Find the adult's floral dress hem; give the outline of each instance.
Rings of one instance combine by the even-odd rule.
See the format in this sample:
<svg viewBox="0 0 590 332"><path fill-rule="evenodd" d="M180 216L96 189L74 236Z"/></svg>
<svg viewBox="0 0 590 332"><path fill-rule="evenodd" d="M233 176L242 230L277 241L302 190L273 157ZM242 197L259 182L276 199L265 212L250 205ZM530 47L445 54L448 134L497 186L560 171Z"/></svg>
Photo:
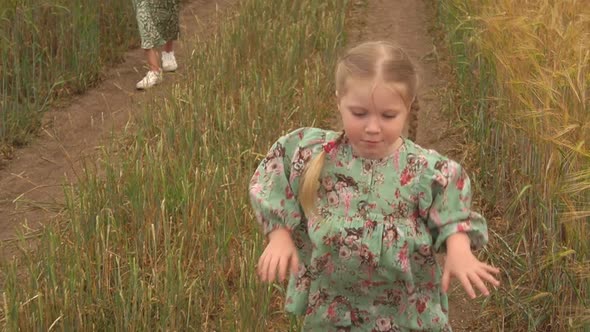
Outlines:
<svg viewBox="0 0 590 332"><path fill-rule="evenodd" d="M289 228L297 247L301 263L298 274L289 279L285 309L289 312L304 316L303 331L451 331L448 320L448 298L441 290L441 270L435 259L434 252L445 250L445 241L452 233L463 232L469 236L473 249L481 248L488 240L485 218L471 210L471 192L469 178L459 164L431 150L425 149L408 140L391 156L378 160L365 159L357 156L346 138L338 139L341 133L315 128L301 128L281 137L272 147L257 169L250 183L250 194L256 217L266 235L276 228ZM320 178L316 216L305 216L298 202L297 196L300 179L307 164L321 151L328 151Z"/></svg>
<svg viewBox="0 0 590 332"><path fill-rule="evenodd" d="M178 39L180 31L179 20L179 0L132 0L134 6L139 32L141 39L141 49L150 49L164 45L166 42Z"/></svg>

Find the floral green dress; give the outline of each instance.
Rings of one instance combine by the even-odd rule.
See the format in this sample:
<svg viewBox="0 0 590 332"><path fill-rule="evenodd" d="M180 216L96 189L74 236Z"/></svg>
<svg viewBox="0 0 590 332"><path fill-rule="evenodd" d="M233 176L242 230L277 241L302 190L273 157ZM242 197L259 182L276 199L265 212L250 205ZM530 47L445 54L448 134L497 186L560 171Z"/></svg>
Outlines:
<svg viewBox="0 0 590 332"><path fill-rule="evenodd" d="M135 10L139 33L141 38L141 48L145 49L149 49L163 45L167 42L178 38L180 29L179 24L179 0L132 0Z"/></svg>
<svg viewBox="0 0 590 332"><path fill-rule="evenodd" d="M345 136L339 138L340 133L313 128L302 128L280 138L273 146L256 171L250 183L250 195L256 216L266 234L279 227L285 227L291 231L301 262L298 274L289 279L285 309L289 312L305 316L303 331L449 331L447 296L441 292L441 270L435 259L434 252L445 249L445 241L452 233L463 232L469 235L473 250L482 247L487 241L487 226L484 218L470 209L471 195L469 178L459 164L440 155L434 151L425 149L408 140L391 156L376 161L356 156ZM298 184L307 163L323 149L327 153L321 177L317 203L318 216L306 218L297 200Z"/></svg>

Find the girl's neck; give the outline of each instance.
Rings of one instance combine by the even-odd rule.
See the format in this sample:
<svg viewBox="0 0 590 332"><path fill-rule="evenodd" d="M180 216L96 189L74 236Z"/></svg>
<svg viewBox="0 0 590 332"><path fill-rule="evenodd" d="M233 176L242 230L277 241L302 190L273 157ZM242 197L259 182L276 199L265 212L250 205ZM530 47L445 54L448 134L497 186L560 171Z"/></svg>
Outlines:
<svg viewBox="0 0 590 332"><path fill-rule="evenodd" d="M399 152L405 145L405 139L401 136L397 139L388 151L382 156L371 158L373 157L365 157L360 154L356 151L355 151L353 146L348 139L345 134L342 143L348 146L351 150L352 155L356 158L371 161L381 161L386 160L390 158L399 153Z"/></svg>

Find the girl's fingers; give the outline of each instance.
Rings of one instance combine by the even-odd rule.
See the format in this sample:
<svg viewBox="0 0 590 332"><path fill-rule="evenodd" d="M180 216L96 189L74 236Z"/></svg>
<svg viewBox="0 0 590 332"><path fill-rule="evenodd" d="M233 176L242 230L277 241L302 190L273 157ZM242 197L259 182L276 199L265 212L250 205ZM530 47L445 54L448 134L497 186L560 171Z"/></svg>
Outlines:
<svg viewBox="0 0 590 332"><path fill-rule="evenodd" d="M267 256L263 253L260 257L257 264L257 274L260 276L258 277L262 277L263 266L265 262L266 257Z"/></svg>
<svg viewBox="0 0 590 332"><path fill-rule="evenodd" d="M264 254L260 257L258 264L257 271L257 272L262 281L265 281L266 274L268 263L268 256Z"/></svg>
<svg viewBox="0 0 590 332"><path fill-rule="evenodd" d="M272 282L275 280L277 273L277 268L280 262L280 258L275 256L274 255L270 261L269 267L267 273L267 277L268 275L267 281Z"/></svg>
<svg viewBox="0 0 590 332"><path fill-rule="evenodd" d="M459 277L458 278L466 292L469 297L473 299L474 298L476 297L475 292L473 288L469 279L467 276L463 275Z"/></svg>
<svg viewBox="0 0 590 332"><path fill-rule="evenodd" d="M279 281L281 281L281 282L286 279L285 278L290 260L289 258L285 259L283 256L282 260L280 257L279 260L278 265Z"/></svg>
<svg viewBox="0 0 590 332"><path fill-rule="evenodd" d="M441 279L442 289L443 293L447 293L449 287L450 281L450 274L446 268L443 272L442 281Z"/></svg>
<svg viewBox="0 0 590 332"><path fill-rule="evenodd" d="M271 256L266 259L263 269L263 280L267 282L270 282L272 266L274 259L274 258L275 257Z"/></svg>
<svg viewBox="0 0 590 332"><path fill-rule="evenodd" d="M296 275L299 269L299 261L297 253L294 253L291 257L290 261L291 263L290 270L291 268L291 273L294 275Z"/></svg>
<svg viewBox="0 0 590 332"><path fill-rule="evenodd" d="M498 268L485 264L484 263L484 268L486 271L491 273L498 274L500 273L500 270Z"/></svg>
<svg viewBox="0 0 590 332"><path fill-rule="evenodd" d="M272 282L276 279L283 281L286 279L289 269L293 274L297 273L299 265L299 260L296 250L292 251L291 254L280 253L279 255L271 253L274 251L265 250L258 260L257 269L257 273L262 281Z"/></svg>
<svg viewBox="0 0 590 332"><path fill-rule="evenodd" d="M484 271L479 273L479 277L487 281L496 287L500 285L500 283L496 278L486 271Z"/></svg>
<svg viewBox="0 0 590 332"><path fill-rule="evenodd" d="M468 276L470 280L481 293L486 296L489 296L489 292L487 288L483 282L478 274L472 274Z"/></svg>

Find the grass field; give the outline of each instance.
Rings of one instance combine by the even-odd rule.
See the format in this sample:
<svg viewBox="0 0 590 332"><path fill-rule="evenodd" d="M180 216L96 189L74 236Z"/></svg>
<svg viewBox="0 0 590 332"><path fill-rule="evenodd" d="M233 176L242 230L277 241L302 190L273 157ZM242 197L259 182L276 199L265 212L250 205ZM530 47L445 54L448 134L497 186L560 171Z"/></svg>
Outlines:
<svg viewBox="0 0 590 332"><path fill-rule="evenodd" d="M159 330L234 331L299 330L299 322L282 315L283 286L260 284L253 270L262 248L262 238L253 217L246 191L252 172L273 141L288 130L303 126L327 126L333 116L333 72L336 55L346 41L345 24L350 2L342 0L243 0L212 38L202 41L187 62L186 78L165 97L153 102L140 118L100 153L96 163L89 163L78 186L66 188L67 204L63 217L39 233L36 251L30 252L23 235L20 260L2 262L3 293L2 323L5 330ZM468 138L465 147L479 196L486 207L492 235L488 258L505 271L504 284L485 304L483 321L491 331L590 331L590 207L590 90L590 12L585 1L547 1L440 0L437 4L441 26L451 55L455 78L445 99L445 108ZM43 110L61 95L82 91L93 84L107 61L115 61L136 36L129 2L104 1L91 5L72 0L56 3L0 0L0 57L2 66L0 142L6 146L25 144L38 123ZM102 48L106 39L119 46Z"/></svg>

